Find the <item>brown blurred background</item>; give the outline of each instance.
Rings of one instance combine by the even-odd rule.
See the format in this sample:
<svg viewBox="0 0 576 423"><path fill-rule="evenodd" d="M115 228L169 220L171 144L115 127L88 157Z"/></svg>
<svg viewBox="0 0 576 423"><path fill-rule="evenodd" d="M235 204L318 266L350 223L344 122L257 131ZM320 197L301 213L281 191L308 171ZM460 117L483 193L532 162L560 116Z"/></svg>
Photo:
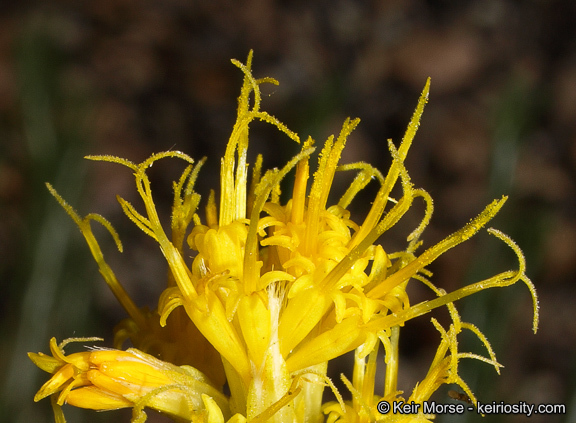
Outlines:
<svg viewBox="0 0 576 423"><path fill-rule="evenodd" d="M207 160L197 186L203 195L218 184L219 160L232 127L242 76L229 59L243 60L253 48L255 77L273 76L281 85L266 87L263 107L305 138L309 133L321 144L349 116L363 119L345 149L344 162L365 160L384 170L390 162L385 139L400 141L427 76L432 78L430 101L407 162L414 184L428 190L435 199L435 215L423 238L427 247L465 224L491 200L507 193L511 198L492 225L513 236L528 259L528 271L540 294L541 323L538 335L531 334L531 304L527 289L521 286L487 292L458 303L464 320L474 322L489 337L504 368L500 377L487 365L462 360L462 373L482 402L494 401L567 404L568 416L534 416L533 422L576 422L575 374L576 319L574 314L576 261L576 3L571 0L496 1L385 0L283 1L105 0L0 2L0 335L0 422L52 422L48 399L34 405L31 398L47 377L24 356L27 351L48 351L49 337L101 336L110 341L112 326L125 316L104 285L77 229L48 193L43 183L49 181L82 213L101 212L115 224L126 246L124 255L115 252L111 239L102 231L99 238L113 268L140 305L154 306L153 300L163 287L165 271L156 247L123 217L114 194L137 202L128 169L81 160L85 154L116 154L139 162L158 150L176 149ZM513 254L500 242L484 233L447 254L431 267L436 285L451 290L516 265ZM426 315L409 323L402 337L402 388L408 391L424 376L439 338ZM253 126L251 148L263 152L266 167L281 165L299 148L264 124ZM155 166L157 201L167 212L171 195L170 181L176 174L173 162ZM129 421L129 412L86 413L65 409L69 422ZM423 208L399 223L402 227L381 240L388 252L401 247ZM479 417L469 413L463 416L437 418L442 422L478 422ZM483 422L522 422L525 416L491 416ZM482 353L477 341L463 337L461 349ZM369 206L370 196L352 204L360 212ZM446 403L448 386L434 398ZM149 421L167 421L163 417L152 416Z"/></svg>

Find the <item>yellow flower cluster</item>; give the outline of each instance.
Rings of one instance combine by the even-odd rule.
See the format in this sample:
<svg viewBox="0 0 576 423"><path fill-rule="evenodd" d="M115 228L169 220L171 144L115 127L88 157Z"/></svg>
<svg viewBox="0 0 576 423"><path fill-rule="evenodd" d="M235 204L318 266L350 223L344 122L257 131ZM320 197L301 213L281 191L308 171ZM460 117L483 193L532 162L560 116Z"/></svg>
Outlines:
<svg viewBox="0 0 576 423"><path fill-rule="evenodd" d="M260 84L277 82L271 78L255 79L251 73L251 53L246 64L232 61L244 74L237 118L221 164L220 201L212 191L205 207L204 222L199 215L200 196L193 188L204 160L197 163L184 153L173 151L156 154L140 164L112 156L92 156L88 159L118 163L132 170L146 212L142 213L124 199L117 198L124 212L141 230L157 241L171 272L155 311L137 308L107 264L89 225L93 220L105 225L122 251L121 241L110 223L98 214L81 217L49 186L52 193L78 225L106 281L130 317L115 328L115 350L96 349L66 356L54 339L50 342L51 356L30 353L33 362L53 375L35 396L35 401L52 395L57 423L65 421L60 406L65 403L84 408L103 410L133 407L133 423L146 420L146 406L184 421L219 423L227 422L336 422L427 421L433 417L419 413L410 416L378 413L377 402L404 400L397 388L399 331L405 322L440 306L447 306L453 321L447 329L431 319L442 338L428 373L406 401L423 402L442 384L458 384L474 402L474 395L458 374L459 358L473 358L500 367L487 340L475 326L462 322L452 302L489 287L503 287L523 280L534 300L534 331L538 320L537 295L525 272L525 261L519 248L507 236L493 229L488 231L508 245L518 257L519 267L449 293L431 284L426 267L440 255L477 233L503 206L505 198L493 202L462 229L419 254L420 238L432 215L432 199L425 190L414 188L404 163L428 97L428 81L400 146L388 143L393 162L385 176L367 163L340 164L340 158L349 135L360 121L346 119L338 136L328 138L320 152L315 172L310 179L310 160L315 148L311 137L302 143L301 151L281 169L262 170L262 156L258 156L250 175L247 154L250 124L257 119L272 125L299 144L300 138L261 108ZM147 169L162 158L179 158L187 164L180 178L175 182L170 234L164 231L154 204ZM376 241L402 218L417 198L427 205L420 225L408 236L405 251L387 252ZM346 402L326 375L330 360L355 350L352 380L342 377L353 398ZM363 222L352 221L348 208L358 193L373 179L380 187ZM486 347L487 357L458 351L457 335L464 329L472 331ZM336 171L353 171L356 176L336 204L329 204L329 196ZM412 306L405 289L411 279L429 286L435 298ZM383 392L375 392L377 354L381 343L385 354ZM281 203L281 182L294 173L290 200ZM325 387L335 392L337 401L321 404ZM402 193L399 199L391 198L392 189L399 183ZM129 338L135 348L121 351L122 343Z"/></svg>

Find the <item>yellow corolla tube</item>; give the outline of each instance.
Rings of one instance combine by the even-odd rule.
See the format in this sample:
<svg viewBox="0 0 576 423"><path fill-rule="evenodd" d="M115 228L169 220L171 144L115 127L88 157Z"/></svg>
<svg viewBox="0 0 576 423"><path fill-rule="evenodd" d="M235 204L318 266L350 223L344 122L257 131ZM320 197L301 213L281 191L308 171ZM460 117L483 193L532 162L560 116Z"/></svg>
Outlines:
<svg viewBox="0 0 576 423"><path fill-rule="evenodd" d="M432 283L427 266L448 250L457 246L484 228L505 203L506 197L495 200L460 230L436 244L423 249L422 236L433 214L433 199L425 190L415 187L404 164L429 96L430 80L426 83L402 141L397 145L388 141L392 164L385 173L364 162L341 164L341 154L360 119L346 119L338 135L329 137L315 156L315 140L304 140L261 108L260 84L278 82L270 78L253 78L251 52L246 63L232 61L244 74L236 121L220 165L219 201L212 190L200 212L202 201L194 186L205 160L196 161L179 151L160 152L139 164L113 156L92 156L88 159L119 164L132 172L143 205L134 205L118 196L119 204L130 221L156 241L170 271L155 311L137 307L107 263L90 226L98 221L109 231L122 252L119 235L104 217L93 214L82 217L49 185L49 190L81 229L103 277L129 316L115 327L115 349L97 349L66 355L63 348L70 342L93 343L93 338L74 338L57 345L53 338L50 342L51 355L29 353L34 364L53 375L36 394L35 401L51 396L57 422L64 422L63 404L100 411L132 407L134 423L146 421L145 408L154 409L179 421L206 422L349 422L428 421L434 417L418 411L400 416L377 409L379 401L405 401L396 384L401 368L397 349L402 325L440 306L447 306L453 323L446 328L431 319L442 339L427 373L406 399L419 405L443 384L458 384L474 403L474 395L457 370L461 358L482 360L499 371L500 366L487 338L473 324L462 322L453 302L484 289L507 286L521 281L526 284L534 302L534 332L539 324L536 291L526 275L526 264L520 248L506 235L494 229L487 230L511 249L518 259L518 267L449 293ZM282 167L264 170L261 156L251 165L247 158L252 121L261 121L278 129L291 142L300 143L300 152ZM170 223L162 223L157 212L147 171L157 160L176 159L185 166L180 178L173 183L174 199ZM386 251L379 243L389 229L399 223L415 201L423 201L426 207L419 226L408 232L404 250ZM353 350L353 375L341 376L351 399L346 401L326 374L331 361ZM349 211L357 195L371 182L379 185L366 217L355 222ZM457 337L464 329L473 332L487 349L485 356L458 351ZM430 299L412 305L406 287L411 283L422 283L430 289ZM353 172L354 178L333 204L335 172ZM374 391L380 345L386 358L378 367L385 375L384 391ZM337 401L322 403L324 389L332 390ZM134 348L122 349L125 340L130 340ZM290 193L281 196L282 187L289 187Z"/></svg>

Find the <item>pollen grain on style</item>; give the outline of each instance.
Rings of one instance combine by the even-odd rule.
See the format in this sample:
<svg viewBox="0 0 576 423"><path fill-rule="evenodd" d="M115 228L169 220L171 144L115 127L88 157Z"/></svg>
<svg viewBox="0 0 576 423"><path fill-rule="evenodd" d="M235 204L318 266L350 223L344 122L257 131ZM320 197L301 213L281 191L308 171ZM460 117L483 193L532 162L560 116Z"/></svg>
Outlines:
<svg viewBox="0 0 576 423"><path fill-rule="evenodd" d="M139 164L114 156L88 156L92 160L116 163L132 170L144 212L121 197L117 198L128 219L156 241L171 271L155 311L137 307L107 263L90 226L93 221L104 225L122 252L119 236L105 217L93 214L82 217L49 185L50 191L78 225L105 280L129 316L115 328L115 349L64 354L65 343L49 342L52 356L30 353L33 363L53 375L37 394L35 400L51 396L57 422L65 422L61 406L66 403L83 408L102 410L133 407L133 423L146 420L145 408L155 409L177 419L196 422L315 422L398 421L398 416L378 413L378 401L405 401L397 388L399 332L404 323L442 305L447 307L453 321L447 329L431 319L442 338L428 372L406 400L421 405L443 384L457 384L474 403L476 398L458 372L460 358L478 359L500 369L489 342L473 324L462 322L453 302L487 288L507 286L522 280L528 287L534 302L534 331L539 320L535 289L526 275L523 253L511 239L493 228L488 231L509 246L518 258L518 270L509 270L449 293L432 284L427 266L440 255L476 234L500 209L507 198L495 200L465 227L420 253L421 237L432 216L433 202L427 191L414 187L404 163L428 98L429 80L425 86L407 130L398 147L388 141L392 164L385 175L367 163L340 164L340 157L348 138L360 120L346 119L338 136L329 137L318 154L315 171L311 171L315 140L303 140L273 116L261 109L260 84L278 82L271 78L255 79L251 73L252 53L245 64L232 60L244 75L236 121L221 162L219 202L213 190L208 197L202 217L199 209L201 196L193 189L205 160L196 161L180 151L158 153ZM262 155L250 166L247 158L250 124L258 120L274 126L289 139L302 145L300 152L281 168L264 171ZM156 161L168 158L180 159L186 167L175 184L170 230L166 232L157 213L147 171ZM390 252L375 242L403 217L415 200L425 202L425 212L418 227L408 234L405 250ZM345 401L326 374L329 361L354 350L353 380L341 376L353 400ZM380 187L364 220L353 222L349 209L355 197L373 180ZM464 330L472 331L486 347L486 356L458 351L457 335ZM353 180L335 203L329 202L335 172L354 172ZM422 283L431 290L431 299L411 305L406 289L409 282ZM384 347L385 362L380 364L386 377L382 392L374 391L379 346ZM326 387L334 391L337 401L322 404L322 394ZM428 421L432 416L416 412L411 421ZM280 199L282 185L291 187L287 202ZM392 190L399 184L401 197L392 200ZM130 340L134 348L122 351L125 340Z"/></svg>

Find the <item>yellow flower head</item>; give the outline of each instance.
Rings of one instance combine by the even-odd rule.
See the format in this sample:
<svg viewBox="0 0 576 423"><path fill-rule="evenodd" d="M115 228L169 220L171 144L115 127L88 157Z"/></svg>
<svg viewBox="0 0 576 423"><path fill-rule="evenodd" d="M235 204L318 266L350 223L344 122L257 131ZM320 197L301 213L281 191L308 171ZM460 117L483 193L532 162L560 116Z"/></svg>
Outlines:
<svg viewBox="0 0 576 423"><path fill-rule="evenodd" d="M228 400L223 394L209 384L204 374L189 366L177 366L157 359L136 349L129 349L125 351L103 349L64 355L64 346L71 341L90 341L98 338L70 339L58 346L54 337L50 342L52 357L42 354L28 353L31 360L42 369L54 374L52 378L39 390L34 399L36 401L59 392L55 402L59 407L65 402L75 406L97 410L110 410L129 407L134 409L135 421L145 419L142 409L147 406L171 415L191 420L194 411L203 408L203 395L207 396L222 410L228 410Z"/></svg>
<svg viewBox="0 0 576 423"><path fill-rule="evenodd" d="M87 158L121 164L132 170L145 212L119 197L122 210L137 226L156 241L169 266L171 276L154 312L139 309L126 293L104 258L90 227L92 219L106 226L122 251L120 240L109 222L99 215L79 216L49 185L49 189L79 226L107 283L130 316L114 330L117 349L128 338L138 350L97 350L65 356L62 348L51 342L52 357L32 353L33 362L54 375L38 392L35 401L52 394L58 419L64 419L58 407L65 403L98 410L134 407L134 422L144 420L143 407L149 407L188 421L312 422L326 421L427 421L434 416L418 413L410 416L378 413L377 402L403 400L397 388L399 331L406 321L443 305L448 307L453 322L447 330L431 319L442 339L428 373L407 400L422 404L441 384L456 383L475 401L473 394L458 374L459 358L475 358L500 368L487 340L475 326L462 322L452 302L486 288L507 286L521 280L528 286L534 301L534 331L539 320L535 289L526 275L523 254L513 241L497 230L488 231L508 245L518 257L519 267L449 293L431 284L426 267L440 255L477 233L500 209L507 198L495 200L462 229L419 254L422 234L432 215L432 199L425 190L414 188L404 163L428 97L428 80L400 146L388 143L393 162L386 175L366 163L339 164L348 137L360 121L346 119L338 136L328 138L320 152L314 173L310 176L314 141L310 138L303 142L301 151L281 169L262 170L263 159L259 155L250 173L247 157L250 124L256 119L273 125L298 144L300 138L261 108L260 84L277 82L271 78L255 79L251 73L251 53L246 64L232 61L245 75L238 103L238 115L221 164L219 205L213 191L209 196L202 221L198 211L200 197L193 188L204 160L197 163L184 153L173 151L156 154L140 164L112 156L91 156ZM179 158L188 165L175 185L170 234L165 232L156 211L146 169L162 158ZM417 198L427 206L420 225L409 234L405 250L387 253L376 241L402 218ZM353 398L346 403L326 375L328 361L355 350L352 380L342 377ZM360 191L372 180L381 186L364 221L356 222L350 218L349 206ZM457 336L464 328L475 333L487 348L487 357L458 351ZM336 171L354 172L356 176L335 205L328 203ZM411 279L429 286L435 298L412 306L405 289ZM383 392L375 392L376 358L381 343L385 352L385 386ZM281 183L292 176L291 193L287 202L281 202ZM327 385L335 392L338 401L322 405L322 392ZM399 199L391 198L392 189L399 184L402 192ZM225 383L230 395L222 394Z"/></svg>

